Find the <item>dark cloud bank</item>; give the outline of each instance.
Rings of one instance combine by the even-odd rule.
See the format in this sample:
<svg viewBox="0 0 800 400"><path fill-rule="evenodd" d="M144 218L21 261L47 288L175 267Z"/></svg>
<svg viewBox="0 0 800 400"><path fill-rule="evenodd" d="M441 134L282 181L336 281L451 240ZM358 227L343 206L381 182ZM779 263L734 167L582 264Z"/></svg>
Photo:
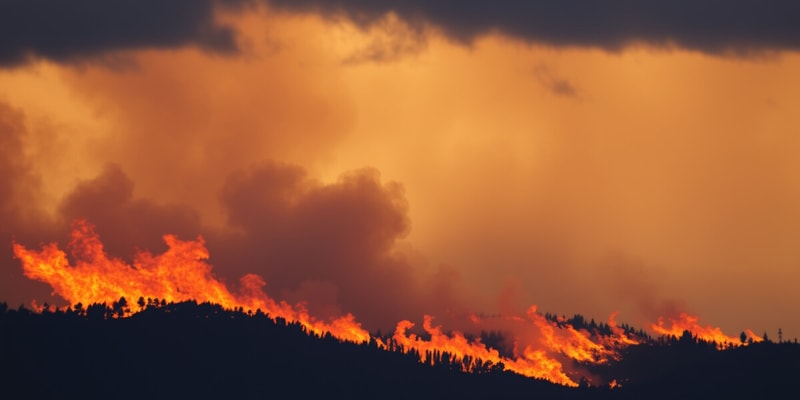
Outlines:
<svg viewBox="0 0 800 400"><path fill-rule="evenodd" d="M752 1L628 0L594 1L571 0L559 1L536 0L530 1L503 0L493 1L426 0L396 1L342 0L336 2L320 0L273 0L269 2L275 7L295 11L312 11L334 16L344 16L362 24L368 24L391 12L414 25L429 24L439 28L448 36L459 41L468 42L485 33L496 32L527 41L557 46L578 46L617 50L629 44L640 42L658 46L675 46L712 53L733 53L742 54L771 50L800 48L800 3L793 1Z"/></svg>
<svg viewBox="0 0 800 400"><path fill-rule="evenodd" d="M392 12L413 26L429 25L439 29L452 39L467 43L485 33L496 32L529 42L558 46L591 47L614 51L633 43L644 43L657 46L675 46L708 53L745 55L767 51L800 48L800 3L790 0L761 1L749 0L673 0L552 1L540 0L525 1L507 0L490 1L424 0L395 1L349 0L331 1L321 0L116 0L5 0L0 3L0 66L15 66L38 57L58 61L70 61L118 50L142 48L170 48L193 45L216 52L236 52L235 33L232 28L215 24L214 11L221 8L231 10L266 2L275 9L293 12L314 12L330 17L343 17L367 26Z"/></svg>
<svg viewBox="0 0 800 400"><path fill-rule="evenodd" d="M110 51L143 48L168 48L192 45L219 52L235 51L235 35L231 28L214 24L215 6L233 7L241 5L243 1L233 0L113 0L3 0L0 4L0 66L11 66L21 64L32 59L45 58L61 62L94 56Z"/></svg>

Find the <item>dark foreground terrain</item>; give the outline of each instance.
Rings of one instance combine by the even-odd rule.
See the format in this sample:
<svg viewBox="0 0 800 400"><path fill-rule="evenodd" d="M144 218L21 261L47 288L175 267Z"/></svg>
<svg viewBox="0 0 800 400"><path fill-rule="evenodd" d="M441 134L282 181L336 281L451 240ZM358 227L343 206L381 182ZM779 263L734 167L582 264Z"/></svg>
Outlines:
<svg viewBox="0 0 800 400"><path fill-rule="evenodd" d="M659 340L628 348L620 361L592 368L594 375L624 383L622 388L567 388L501 371L501 366L487 364L477 373L460 373L458 363L448 361L447 353L438 355L438 366L419 364L417 355L383 350L374 343L360 345L343 343L333 338L308 336L299 325L273 320L265 315L222 310L219 306L189 302L154 306L127 318L111 318L124 310L94 304L86 309L38 313L22 308L11 309L0 303L0 399L260 399L283 398L456 399L528 398L533 399L681 399L798 398L800 378L800 346L793 343L759 343L721 351L686 334L681 339Z"/></svg>

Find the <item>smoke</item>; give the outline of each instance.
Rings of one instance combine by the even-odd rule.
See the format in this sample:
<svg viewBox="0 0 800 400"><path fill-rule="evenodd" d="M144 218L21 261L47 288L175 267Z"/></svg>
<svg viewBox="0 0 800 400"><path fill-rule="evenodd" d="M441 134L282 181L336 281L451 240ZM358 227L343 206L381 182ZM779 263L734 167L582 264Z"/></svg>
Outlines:
<svg viewBox="0 0 800 400"><path fill-rule="evenodd" d="M3 243L0 248L0 293L7 293L11 302L27 303L38 294L44 294L40 285L33 283L23 276L19 267L13 267L11 245L12 240L36 242L56 238L58 228L51 225L45 214L38 205L40 190L40 180L25 152L25 144L29 134L25 125L25 114L0 101L0 222L0 239Z"/></svg>
<svg viewBox="0 0 800 400"><path fill-rule="evenodd" d="M164 251L163 235L169 233L184 239L205 237L216 275L235 288L240 277L253 272L265 278L269 295L292 302L305 302L311 313L326 318L350 311L368 328L390 331L398 320L420 318L423 313L463 309L453 269L431 268L409 260L396 246L410 231L409 207L401 184L383 181L376 168L355 169L325 183L306 168L331 156L333 148L353 123L347 92L330 68L341 64L340 56L325 57L325 48L287 47L276 53L262 47L265 30L280 29L280 36L269 33L272 43L307 32L308 23L278 21L266 27L240 21L243 41L257 44L247 60L209 56L206 52L188 48L169 53L151 52L130 53L135 69L111 69L96 65L58 69L58 79L69 86L71 101L88 105L89 114L76 113L76 117L102 121L80 144L61 148L84 160L79 171L64 163L39 162L49 154L67 158L56 149L48 154L33 151L65 128L38 115L28 116L3 108L3 178L4 240L0 293L7 302L29 304L32 299L61 304L44 285L26 280L9 252L12 239L29 247L56 240L64 247L72 220L85 219L95 226L108 254L129 261L137 250ZM35 198L42 175L47 183L67 188L48 202ZM27 125L45 128L25 144ZM297 69L296 60L311 57L315 62Z"/></svg>
<svg viewBox="0 0 800 400"><path fill-rule="evenodd" d="M304 170L296 166L267 162L251 168L230 173L222 190L221 200L228 217L228 225L235 232L210 241L209 247L216 261L226 266L226 272L239 274L254 272L264 276L268 284L268 291L307 291L321 288L326 297L337 305L365 320L387 327L419 304L414 298L415 286L410 267L400 255L394 253L393 244L409 231L407 206L401 187L395 183L382 183L377 171L369 169L345 173L335 183L321 184L307 177Z"/></svg>
<svg viewBox="0 0 800 400"><path fill-rule="evenodd" d="M62 200L58 211L59 219L65 223L78 219L84 219L96 225L107 250L112 254L122 257L131 257L136 249L148 249L154 252L163 251L166 247L161 239L164 234L171 233L187 239L195 237L204 232L200 218L197 212L189 206L174 204L160 204L150 199L134 197L134 183L118 164L107 164L98 176L89 180L81 181Z"/></svg>
<svg viewBox="0 0 800 400"><path fill-rule="evenodd" d="M54 217L37 225L23 206L36 182L22 154L22 115L3 106L0 133L3 141L2 170L9 179L3 180L3 237L10 244L12 237L18 242L41 241L58 231L63 246L69 221L83 218L94 224L109 254L130 260L137 249L163 252L162 234L171 233L188 240L201 234L206 237L216 273L229 283L246 274L255 273L267 279L267 292L287 301L305 303L314 314L322 318L340 316L342 311L354 313L369 328L391 329L398 320L418 316L436 304L435 296L451 301L457 296L448 292L448 272L440 272L427 285L402 255L395 250L395 243L406 235L410 227L402 185L392 182L383 182L375 169L362 169L343 174L336 182L325 184L310 178L301 166L271 161L231 172L227 177L219 195L229 223L223 228L207 226L194 209L187 205L169 204L135 196L135 184L119 164L107 164L97 177L79 182L62 200ZM22 297L42 291L20 293L16 287L18 267L7 265L3 270L2 291L10 300L27 301ZM4 264L11 264L11 256L4 247ZM50 303L59 304L59 299L49 298Z"/></svg>
<svg viewBox="0 0 800 400"><path fill-rule="evenodd" d="M798 306L790 284L796 273L798 166L796 152L797 57L789 54L774 62L743 62L680 51L652 52L626 48L622 53L544 48L529 43L616 48L623 45L600 34L585 43L566 34L557 41L507 28L516 17L509 10L538 10L540 3L513 6L500 1L497 10L477 15L469 4L447 15L432 12L434 4L374 2L374 9L356 2L297 2L297 6L273 3L274 8L230 15L207 24L230 24L238 53L212 51L194 39L165 47L155 44L98 47L96 56L121 51L136 68L115 69L89 62L84 64L39 62L1 71L2 131L0 198L3 236L0 299L17 304L46 299L50 288L25 280L10 252L11 239L29 247L58 239L63 246L70 220L81 217L96 225L110 255L128 259L138 248L161 252L166 232L189 240L203 234L217 275L233 287L246 272L264 276L271 297L308 302L312 312L327 315L351 311L369 327L389 329L403 317L418 323L427 312L447 329L466 327L466 310L520 316L531 303L546 311L602 318L619 309L621 321L663 314L665 298L679 298L730 332L755 322L765 327ZM718 48L746 43L720 30ZM608 251L618 251L633 259L604 260ZM784 48L780 41L770 41L761 48ZM630 40L651 40L630 32ZM688 40L687 48L707 48ZM37 49L30 52L60 62ZM596 18L611 18L599 9Z"/></svg>
<svg viewBox="0 0 800 400"><path fill-rule="evenodd" d="M682 312L686 312L688 305L680 299L672 298L664 293L663 285L659 285L659 279L664 279L665 274L663 270L649 266L642 260L617 252L606 256L600 263L599 269L604 273L597 278L599 282L612 288L612 292L619 298L621 304L633 305L636 314L645 317L645 320L639 322L644 325L661 317L676 317Z"/></svg>

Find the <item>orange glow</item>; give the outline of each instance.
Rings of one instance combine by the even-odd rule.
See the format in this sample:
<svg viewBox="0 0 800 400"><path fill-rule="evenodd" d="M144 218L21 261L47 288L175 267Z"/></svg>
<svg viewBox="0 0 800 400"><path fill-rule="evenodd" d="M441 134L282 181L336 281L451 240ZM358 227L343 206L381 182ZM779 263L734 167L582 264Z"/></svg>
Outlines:
<svg viewBox="0 0 800 400"><path fill-rule="evenodd" d="M690 315L684 312L677 318L667 318L670 326L666 326L664 317L659 317L657 323L651 325L652 330L662 335L680 337L684 331L689 331L694 336L702 340L716 343L718 347L731 346L737 346L745 344L739 338L725 335L719 327L704 326L698 325L699 317ZM747 338L753 342L761 342L763 339L755 335L750 329L744 331Z"/></svg>
<svg viewBox="0 0 800 400"><path fill-rule="evenodd" d="M169 248L165 253L157 255L144 251L137 252L132 266L110 257L105 253L101 242L92 225L81 220L74 222L69 246L76 265L71 267L66 254L53 243L43 246L40 251L30 250L15 242L13 248L15 256L22 261L25 276L50 284L55 293L73 304L113 303L124 296L130 303L140 298L156 298L171 302L193 300L218 304L230 309L241 308L251 311L261 310L274 318L283 318L289 323L298 322L308 331L318 335L329 334L341 340L359 343L369 341L370 336L350 313L328 322L314 319L301 304L293 306L282 301L278 302L267 296L262 289L266 282L256 274L245 275L240 279L241 289L239 294L232 293L225 284L214 278L211 271L212 266L205 261L210 257L203 238L191 241L183 241L172 235L165 235L164 240Z"/></svg>

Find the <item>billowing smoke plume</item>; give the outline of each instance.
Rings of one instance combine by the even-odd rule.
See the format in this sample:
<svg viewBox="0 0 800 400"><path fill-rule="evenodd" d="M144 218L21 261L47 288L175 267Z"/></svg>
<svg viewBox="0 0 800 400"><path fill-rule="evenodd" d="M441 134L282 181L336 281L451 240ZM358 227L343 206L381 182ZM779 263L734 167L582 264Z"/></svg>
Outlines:
<svg viewBox="0 0 800 400"><path fill-rule="evenodd" d="M364 169L345 173L335 182L327 184L314 180L300 166L270 161L230 172L219 192L219 198L227 218L227 225L221 228L205 225L197 211L186 205L161 203L134 195L135 184L119 164L107 164L97 177L79 182L61 201L56 214L47 218L36 213L34 196L37 180L28 168L20 136L25 134L21 114L3 105L0 132L4 151L0 156L3 177L2 208L3 215L2 240L34 244L46 240L66 241L69 221L84 219L94 224L109 254L129 260L137 249L163 251L162 235L168 232L189 240L202 234L207 240L216 274L231 283L246 274L255 273L265 278L268 292L291 303L304 302L319 318L334 317L350 311L371 328L389 329L402 318L414 318L438 308L435 292L421 289L425 286L404 256L396 252L395 245L411 228L402 186L392 182L384 183L376 169ZM63 301L43 295L42 288L23 294L15 289L20 283L19 269L11 259L8 246L4 244L1 292L11 301L30 302L29 295L58 305ZM445 291L448 284L439 282L431 287Z"/></svg>
<svg viewBox="0 0 800 400"><path fill-rule="evenodd" d="M163 251L162 235L170 233L187 240L205 237L216 275L233 287L246 272L263 275L269 295L292 302L303 301L320 317L350 311L368 327L392 328L401 317L419 323L424 312L449 329L446 317L471 311L524 315L531 303L558 314L578 312L600 319L620 309L620 320L644 325L657 316L681 312L659 297L685 299L699 314L723 315L732 330L754 316L760 327L797 307L791 286L799 222L794 106L797 102L796 57L789 52L777 62L750 63L688 52L649 52L637 44L677 47L715 53L796 49L793 5L777 1L771 11L742 2L727 2L717 10L710 3L636 2L622 6L500 1L485 7L461 2L271 2L265 7L236 8L256 1L125 2L118 7L137 17L150 7L157 16L121 22L117 11L93 1L74 1L95 14L54 6L65 18L56 20L22 18L43 1L5 1L0 8L0 104L0 184L0 299L12 303L59 302L46 286L24 278L10 248L12 240L28 247L55 240L64 246L72 219L83 218L95 226L110 255L129 260L136 250ZM129 68L108 68L105 55L130 61ZM34 26L47 26L63 35L39 35ZM614 251L636 260L603 258Z"/></svg>

